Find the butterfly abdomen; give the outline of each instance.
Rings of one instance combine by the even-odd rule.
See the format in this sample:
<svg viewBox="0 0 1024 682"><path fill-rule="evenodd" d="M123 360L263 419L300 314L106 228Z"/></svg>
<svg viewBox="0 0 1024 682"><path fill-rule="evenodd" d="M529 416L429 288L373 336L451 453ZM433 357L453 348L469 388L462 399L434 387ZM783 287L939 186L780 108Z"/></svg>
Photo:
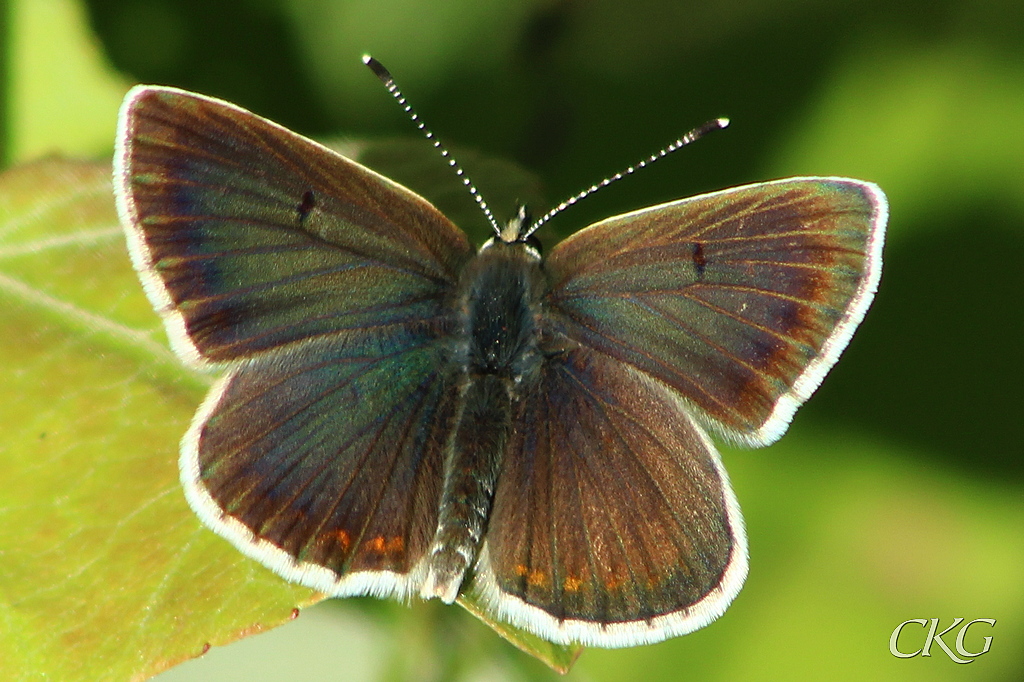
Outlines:
<svg viewBox="0 0 1024 682"><path fill-rule="evenodd" d="M468 268L461 284L459 306L463 318L461 346L467 349L462 370L464 377L461 411L448 451L437 528L427 566L427 577L420 594L425 597L439 597L448 603L455 600L468 569L476 559L486 529L502 459L512 427L512 407L517 393L528 386L540 360L537 349L536 308L545 284L538 259L522 245L497 242L481 251Z"/></svg>
<svg viewBox="0 0 1024 682"><path fill-rule="evenodd" d="M423 598L438 597L450 603L456 598L467 570L476 558L489 516L502 455L509 435L511 419L511 402L506 381L494 375L483 375L470 380L463 393L463 409L448 453L437 527L427 565L428 575L421 591Z"/></svg>

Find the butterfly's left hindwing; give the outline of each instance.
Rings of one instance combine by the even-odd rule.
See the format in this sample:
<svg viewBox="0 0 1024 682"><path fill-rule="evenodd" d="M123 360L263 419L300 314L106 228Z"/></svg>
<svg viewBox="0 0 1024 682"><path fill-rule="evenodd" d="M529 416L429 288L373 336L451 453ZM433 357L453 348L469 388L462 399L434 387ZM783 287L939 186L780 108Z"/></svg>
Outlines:
<svg viewBox="0 0 1024 682"><path fill-rule="evenodd" d="M420 564L436 529L441 490L444 455L456 413L457 380L444 370L444 342L407 337L345 344L311 343L289 353L251 361L233 370L214 387L182 443L181 476L190 503L206 523L242 550L284 576L334 596L365 594L406 597L417 592L423 575Z"/></svg>

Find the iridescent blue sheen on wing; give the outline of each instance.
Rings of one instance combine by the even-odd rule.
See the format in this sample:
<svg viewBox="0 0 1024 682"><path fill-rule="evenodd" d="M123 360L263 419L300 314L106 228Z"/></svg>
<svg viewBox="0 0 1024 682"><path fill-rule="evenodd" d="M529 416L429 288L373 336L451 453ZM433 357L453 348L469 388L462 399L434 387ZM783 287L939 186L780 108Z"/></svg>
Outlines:
<svg viewBox="0 0 1024 682"><path fill-rule="evenodd" d="M808 395L835 358L865 309L877 279L877 254L884 225L884 199L863 182L816 178L776 181L699 196L607 219L575 234L555 247L546 264L552 280L549 307L570 338L667 383L726 434L753 443L763 443L779 436L790 414L778 415L780 401L798 404Z"/></svg>
<svg viewBox="0 0 1024 682"><path fill-rule="evenodd" d="M201 359L220 361L241 358L299 341L355 329L376 329L434 319L472 251L464 235L428 202L403 187L303 137L226 103L170 89L150 88L131 96L124 113L123 192L127 221L138 233L137 267L159 280L146 288L163 289L150 295L181 319L182 331Z"/></svg>
<svg viewBox="0 0 1024 682"><path fill-rule="evenodd" d="M405 334L381 344L377 340L338 344L308 343L290 352L249 361L232 373L208 400L183 445L183 473L193 506L214 516L215 528L242 525L253 538L228 536L246 552L256 542L274 548L260 553L261 560L273 564L281 556L331 572L338 582L364 572L409 573L426 552L436 528L441 489L444 453L456 412L457 382L454 373L447 370L445 343ZM416 587L411 583L403 590L393 586L348 588L308 579L304 582L334 594L411 592Z"/></svg>

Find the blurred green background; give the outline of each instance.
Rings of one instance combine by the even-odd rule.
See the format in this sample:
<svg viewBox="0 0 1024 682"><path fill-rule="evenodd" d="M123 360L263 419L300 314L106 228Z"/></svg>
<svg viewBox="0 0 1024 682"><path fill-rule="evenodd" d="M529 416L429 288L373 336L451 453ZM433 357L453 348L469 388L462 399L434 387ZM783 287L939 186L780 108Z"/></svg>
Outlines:
<svg viewBox="0 0 1024 682"><path fill-rule="evenodd" d="M385 63L421 115L445 142L518 163L539 177L548 206L635 161L709 118L728 115L732 125L564 213L541 236L547 244L601 217L704 191L791 175L841 175L875 181L888 193L892 210L881 285L875 304L843 357L779 444L766 451L723 451L748 525L752 566L747 585L727 614L703 631L662 644L620 651L585 651L569 680L944 679L1019 680L1024 676L1024 417L1024 5L1017 0L868 2L812 0L674 2L667 0L450 0L90 0L21 0L5 7L2 153L9 164L56 152L98 158L110 154L118 100L131 82L165 83L227 99L315 138L414 135L410 122L358 59L366 51ZM411 609L362 599L321 604L281 629L214 650L161 676L159 680L548 679L556 676L494 637L460 610L415 603ZM967 647L978 651L982 634L993 636L991 653L957 666L935 645L930 658L896 659L887 649L891 630L909 618L942 618L943 628L955 617L998 619L993 631L971 630ZM430 628L480 628L465 647ZM920 647L921 631L910 627L900 641L904 651ZM502 195L489 176L481 193ZM89 59L114 67L95 72Z"/></svg>

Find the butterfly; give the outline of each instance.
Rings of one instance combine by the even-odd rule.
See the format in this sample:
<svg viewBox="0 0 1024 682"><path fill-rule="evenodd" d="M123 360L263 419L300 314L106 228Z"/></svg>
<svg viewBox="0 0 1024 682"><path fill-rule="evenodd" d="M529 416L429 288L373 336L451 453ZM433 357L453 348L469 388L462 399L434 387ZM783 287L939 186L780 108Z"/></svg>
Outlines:
<svg viewBox="0 0 1024 682"><path fill-rule="evenodd" d="M775 441L836 360L869 306L878 283L887 206L882 190L869 182L831 177L788 178L709 193L608 218L576 232L544 255L523 210L480 248L420 195L323 146L228 102L168 87L137 86L128 93L120 114L115 159L115 194L134 266L178 356L193 366L222 369L181 442L180 473L187 500L202 521L242 551L287 578L332 596L455 598L472 592L492 615L556 643L618 647L657 642L702 627L721 615L740 590L748 570L747 542L741 512L709 432L751 447Z"/></svg>

